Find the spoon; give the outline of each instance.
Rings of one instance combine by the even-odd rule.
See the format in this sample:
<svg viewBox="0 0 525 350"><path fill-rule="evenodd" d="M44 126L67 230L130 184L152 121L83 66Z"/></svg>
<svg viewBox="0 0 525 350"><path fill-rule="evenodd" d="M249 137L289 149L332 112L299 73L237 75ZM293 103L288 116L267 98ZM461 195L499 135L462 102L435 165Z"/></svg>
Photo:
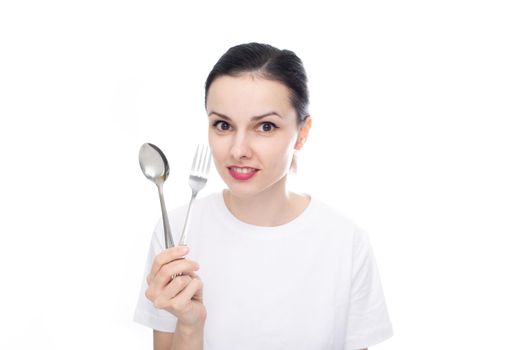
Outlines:
<svg viewBox="0 0 525 350"><path fill-rule="evenodd" d="M160 200L164 230L165 246L166 249L170 248L174 246L170 227L165 205L163 191L163 185L169 174L169 167L167 159L161 150L156 146L150 143L144 143L141 147L139 153L139 161L142 171L146 177L157 185Z"/></svg>

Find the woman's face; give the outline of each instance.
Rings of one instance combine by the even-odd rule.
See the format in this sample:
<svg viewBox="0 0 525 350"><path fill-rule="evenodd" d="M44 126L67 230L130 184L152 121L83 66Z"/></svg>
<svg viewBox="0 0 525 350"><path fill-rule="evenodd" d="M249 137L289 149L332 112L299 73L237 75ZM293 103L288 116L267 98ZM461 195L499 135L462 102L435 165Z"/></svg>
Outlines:
<svg viewBox="0 0 525 350"><path fill-rule="evenodd" d="M290 102L288 88L282 83L265 79L256 75L247 73L236 77L222 76L213 81L209 88L206 107L209 120L209 142L217 170L233 194L245 197L263 192L284 181L290 167L299 131L295 111Z"/></svg>

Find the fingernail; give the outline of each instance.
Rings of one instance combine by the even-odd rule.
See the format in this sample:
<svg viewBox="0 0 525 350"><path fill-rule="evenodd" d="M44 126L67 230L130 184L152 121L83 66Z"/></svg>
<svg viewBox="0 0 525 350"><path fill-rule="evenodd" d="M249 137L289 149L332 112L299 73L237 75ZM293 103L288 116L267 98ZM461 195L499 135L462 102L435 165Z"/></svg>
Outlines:
<svg viewBox="0 0 525 350"><path fill-rule="evenodd" d="M182 246L181 250L183 254L187 253L189 250L188 246Z"/></svg>

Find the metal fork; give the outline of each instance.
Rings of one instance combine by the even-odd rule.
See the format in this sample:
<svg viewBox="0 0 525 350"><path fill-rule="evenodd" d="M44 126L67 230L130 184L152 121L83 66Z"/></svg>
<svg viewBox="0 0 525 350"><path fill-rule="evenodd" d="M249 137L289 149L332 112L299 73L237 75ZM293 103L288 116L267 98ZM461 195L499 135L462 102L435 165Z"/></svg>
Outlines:
<svg viewBox="0 0 525 350"><path fill-rule="evenodd" d="M187 245L186 241L190 218L193 200L196 198L197 194L206 184L211 162L211 152L208 145L198 145L193 161L192 167L189 178L189 182L192 192L182 233L179 243L179 245Z"/></svg>

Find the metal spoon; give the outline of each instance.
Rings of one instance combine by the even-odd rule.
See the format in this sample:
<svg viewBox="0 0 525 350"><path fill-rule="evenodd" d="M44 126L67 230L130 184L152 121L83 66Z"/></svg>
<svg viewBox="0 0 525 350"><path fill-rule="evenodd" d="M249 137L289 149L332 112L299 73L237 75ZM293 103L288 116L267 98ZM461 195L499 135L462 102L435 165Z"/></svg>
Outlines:
<svg viewBox="0 0 525 350"><path fill-rule="evenodd" d="M163 185L169 174L169 167L167 159L161 150L156 146L150 143L144 143L141 147L139 153L139 161L142 171L146 177L157 185L159 194L162 213L163 225L164 229L165 247L167 249L174 246L170 227L166 210L163 193Z"/></svg>

